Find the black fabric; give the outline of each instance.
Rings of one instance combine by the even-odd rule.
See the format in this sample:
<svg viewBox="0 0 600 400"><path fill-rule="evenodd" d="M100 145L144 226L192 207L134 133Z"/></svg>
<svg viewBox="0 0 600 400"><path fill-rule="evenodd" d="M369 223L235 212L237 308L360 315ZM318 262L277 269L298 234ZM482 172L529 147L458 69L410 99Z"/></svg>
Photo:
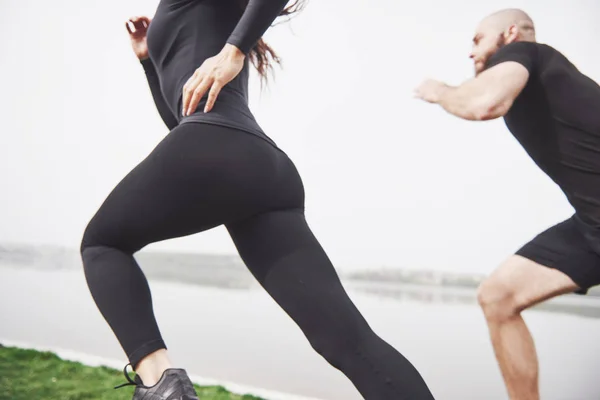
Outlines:
<svg viewBox="0 0 600 400"><path fill-rule="evenodd" d="M486 65L488 69L498 64L511 61L516 62L524 66L528 71L530 75L536 73L536 69L538 57L538 44L530 42L514 42L499 49L495 54L491 56Z"/></svg>
<svg viewBox="0 0 600 400"><path fill-rule="evenodd" d="M248 53L269 27L275 19L283 10L288 1L286 0L249 0L242 16L239 22L227 41L227 43L233 44L246 54Z"/></svg>
<svg viewBox="0 0 600 400"><path fill-rule="evenodd" d="M589 229L589 235L594 236L597 243L593 246L600 247L600 86L590 78L583 74L560 52L546 44L517 42L505 46L489 59L488 68L509 61L515 61L525 66L530 73L528 83L505 117L505 121L508 128L539 167L560 187L575 210L578 217Z"/></svg>
<svg viewBox="0 0 600 400"><path fill-rule="evenodd" d="M593 242L586 240L583 230L587 228L574 216L569 219L547 229L521 248L515 253L542 265L559 270L571 278L580 288L576 294L586 294L590 288L600 284L600 255L592 247Z"/></svg>
<svg viewBox="0 0 600 400"><path fill-rule="evenodd" d="M272 140L265 134L248 107L248 84L250 63L248 56L240 74L225 86L220 93L212 110L208 113L203 112L208 93L202 97L194 114L182 118L181 102L183 86L205 60L218 54L227 43L235 45L246 54L253 47L287 3L280 0L250 0L245 9L239 0L161 0L148 29L147 38L150 59L144 62L144 69L149 78L155 76L159 79L148 79L159 112L167 126L172 129L174 120L179 124L196 121L236 128L257 135L273 144Z"/></svg>
<svg viewBox="0 0 600 400"><path fill-rule="evenodd" d="M141 64L144 70L151 92L155 105L162 119L167 127L171 130L175 128L179 123L172 112L170 110L161 92L159 78L150 58L145 60L141 60Z"/></svg>
<svg viewBox="0 0 600 400"><path fill-rule="evenodd" d="M136 167L112 191L90 222L85 232L81 248L87 282L95 302L116 335L133 366L149 353L165 346L153 313L151 296L147 281L133 255L149 243L196 233L225 224L244 262L260 283L298 325L314 348L332 365L344 373L366 399L434 399L423 379L409 361L373 332L347 295L332 264L312 233L304 217L304 192L301 179L291 160L279 149L246 133L226 127L195 123L178 126Z"/></svg>

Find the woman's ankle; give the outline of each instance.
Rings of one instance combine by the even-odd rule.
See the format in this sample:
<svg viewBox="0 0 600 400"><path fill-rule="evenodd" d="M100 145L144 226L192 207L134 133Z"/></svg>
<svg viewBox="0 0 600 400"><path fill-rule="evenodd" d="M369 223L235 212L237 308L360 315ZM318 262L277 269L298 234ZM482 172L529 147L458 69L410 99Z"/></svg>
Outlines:
<svg viewBox="0 0 600 400"><path fill-rule="evenodd" d="M143 358L138 364L135 370L136 374L140 377L145 386L153 386L159 381L166 369L173 368L166 349L160 349Z"/></svg>

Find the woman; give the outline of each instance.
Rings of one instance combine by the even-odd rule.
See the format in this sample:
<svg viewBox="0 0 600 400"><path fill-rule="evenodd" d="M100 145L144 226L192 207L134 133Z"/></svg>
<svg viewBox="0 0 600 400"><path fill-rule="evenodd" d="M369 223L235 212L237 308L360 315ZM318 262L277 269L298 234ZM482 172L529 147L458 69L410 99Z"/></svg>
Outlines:
<svg viewBox="0 0 600 400"><path fill-rule="evenodd" d="M248 107L249 58L264 79L277 55L260 38L277 17L298 11L303 4L299 1L286 8L286 0L161 0L152 23L146 18L132 19L135 30L129 29L134 49L144 68L157 109L171 131L152 152L123 179L110 194L90 222L83 237L81 249L87 283L96 304L118 339L137 375L133 382L125 372L130 384L136 384L134 399L197 399L185 370L173 368L154 316L148 282L132 255L150 243L193 234L225 224L242 259L258 281L299 326L315 350L347 376L366 399L433 399L432 395L416 369L400 354L372 331L344 290L333 266L308 226L304 216L304 193L301 179L292 162L259 127Z"/></svg>

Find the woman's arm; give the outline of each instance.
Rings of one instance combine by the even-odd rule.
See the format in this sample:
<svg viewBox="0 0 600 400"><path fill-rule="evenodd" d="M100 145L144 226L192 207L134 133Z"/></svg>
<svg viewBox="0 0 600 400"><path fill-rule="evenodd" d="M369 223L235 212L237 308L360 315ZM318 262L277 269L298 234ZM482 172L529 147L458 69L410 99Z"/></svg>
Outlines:
<svg viewBox="0 0 600 400"><path fill-rule="evenodd" d="M160 116L170 131L177 126L178 122L168 106L162 94L160 87L159 79L152 61L148 58L140 60L143 67L151 92L155 104Z"/></svg>
<svg viewBox="0 0 600 400"><path fill-rule="evenodd" d="M289 0L250 0L244 12L220 53L208 59L196 70L194 74L186 83L183 88L182 114L186 116L194 113L201 98L208 92L208 96L205 106L204 112L210 112L221 89L238 75L243 68L245 58L262 36L284 9Z"/></svg>
<svg viewBox="0 0 600 400"><path fill-rule="evenodd" d="M248 4L243 14L234 30L226 42L235 46L247 55L254 46L283 10L288 2L288 0L249 0Z"/></svg>

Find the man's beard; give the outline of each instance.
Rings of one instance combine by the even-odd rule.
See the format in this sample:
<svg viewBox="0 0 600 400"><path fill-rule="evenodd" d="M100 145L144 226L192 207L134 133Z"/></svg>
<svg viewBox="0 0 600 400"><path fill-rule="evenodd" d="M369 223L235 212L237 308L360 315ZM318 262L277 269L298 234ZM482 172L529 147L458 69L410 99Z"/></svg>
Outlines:
<svg viewBox="0 0 600 400"><path fill-rule="evenodd" d="M478 72L476 64L474 67L475 71L475 76L476 76L485 71L490 58L498 51L503 47L506 45L506 40L503 33L500 33L497 39L496 44L496 50L492 53L489 54L483 62L484 64L481 70L479 71Z"/></svg>

